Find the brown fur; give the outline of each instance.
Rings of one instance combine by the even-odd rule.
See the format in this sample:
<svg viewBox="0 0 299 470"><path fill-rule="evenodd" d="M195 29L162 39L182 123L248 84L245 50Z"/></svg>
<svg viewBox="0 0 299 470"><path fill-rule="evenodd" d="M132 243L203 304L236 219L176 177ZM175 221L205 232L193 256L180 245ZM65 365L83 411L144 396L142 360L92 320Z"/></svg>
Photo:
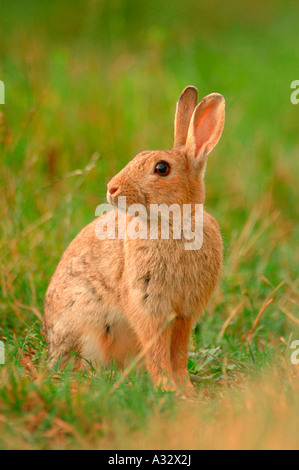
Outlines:
<svg viewBox="0 0 299 470"><path fill-rule="evenodd" d="M44 328L52 364L61 357L64 364L73 350L88 360L97 360L105 366L113 360L123 368L129 358L134 356L144 348L146 365L155 383L173 388L186 386L187 391L193 389L187 374L187 359L189 339L192 326L204 310L217 284L222 264L222 241L217 222L208 214L204 212L203 245L200 250L186 251L182 240L149 239L99 240L95 234L96 220L83 229L66 250L53 276L46 294ZM217 94L209 95L196 106L197 90L193 87L187 87L183 92L177 106L175 122L175 147L171 150L141 152L117 175L108 183L108 192L113 188L114 192L107 197L115 205L119 195L126 196L128 205L135 203L142 203L148 208L151 203L188 204L204 203L205 196L203 178L207 155L218 142L224 123L224 98ZM169 176L162 177L154 172L155 164L164 159L172 166ZM84 367L84 361L77 361L77 367ZM170 316L175 318L167 325ZM115 211L116 220L119 214Z"/></svg>

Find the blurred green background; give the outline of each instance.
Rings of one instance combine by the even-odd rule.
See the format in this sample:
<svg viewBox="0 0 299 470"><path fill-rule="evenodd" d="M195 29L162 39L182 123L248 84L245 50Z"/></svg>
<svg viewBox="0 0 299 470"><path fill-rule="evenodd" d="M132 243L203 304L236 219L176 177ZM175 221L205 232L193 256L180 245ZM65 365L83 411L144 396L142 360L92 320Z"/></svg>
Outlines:
<svg viewBox="0 0 299 470"><path fill-rule="evenodd" d="M37 284L36 294L41 305L46 285L63 250L75 234L93 218L96 205L104 201L107 181L140 150L156 148L171 148L173 141L173 121L176 101L182 89L189 84L198 86L200 97L212 92L222 93L226 99L226 126L220 143L210 158L206 177L207 206L220 222L228 251L233 237L238 236L251 213L257 225L264 222L277 211L276 230L269 228L263 244L255 247L257 256L250 268L250 278L243 283L251 282L257 263L263 263L271 250L271 258L263 266L274 285L281 280L294 281L296 275L295 252L297 210L298 146L298 123L299 107L290 103L290 83L298 77L299 53L297 46L299 3L274 1L250 2L184 2L95 1L65 1L27 1L1 2L0 33L0 78L6 85L6 104L1 106L1 215L3 254L2 277L12 276L17 297L23 301L30 274ZM65 177L68 173L85 168L95 152L100 153L95 168L85 176ZM45 215L47 220L20 240L19 234L42 222Z"/></svg>
<svg viewBox="0 0 299 470"><path fill-rule="evenodd" d="M12 369L19 366L18 361L25 352L35 364L44 364L46 351L40 328L45 290L64 249L81 228L93 219L96 206L105 201L106 184L137 152L147 149L171 148L173 141L173 122L176 102L183 88L188 85L197 86L200 98L212 92L222 93L226 100L226 125L220 142L209 158L206 176L207 208L218 221L223 233L225 248L223 277L218 290L193 336L193 350L200 355L213 350L213 359L196 372L195 361L189 360L194 372L217 383L223 379L222 364L225 359L233 379L234 367L257 367L267 364L278 353L285 354L290 335L296 336L298 317L298 180L299 172L298 145L299 107L290 103L291 82L299 78L299 2L271 0L241 2L236 0L203 2L198 0L165 2L156 0L141 2L136 0L94 1L16 1L9 2L0 1L0 78L6 86L6 103L0 107L0 339L6 341ZM243 341L268 297L274 299L263 314L248 348ZM214 351L224 322L241 302L240 308Z"/></svg>

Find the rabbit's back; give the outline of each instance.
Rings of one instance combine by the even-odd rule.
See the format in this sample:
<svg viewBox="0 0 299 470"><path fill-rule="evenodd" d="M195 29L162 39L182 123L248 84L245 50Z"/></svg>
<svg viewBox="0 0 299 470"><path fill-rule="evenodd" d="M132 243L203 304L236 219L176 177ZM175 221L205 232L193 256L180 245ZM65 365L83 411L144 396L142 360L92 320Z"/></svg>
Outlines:
<svg viewBox="0 0 299 470"><path fill-rule="evenodd" d="M104 365L109 360L108 351L121 362L126 350L133 354L137 347L137 342L127 321L121 311L123 289L121 287L124 263L123 250L123 240L100 240L96 235L96 226L100 219L96 219L82 230L74 239L66 250L52 278L46 294L45 303L44 331L46 335L49 351L49 355L55 363L59 354L63 356L72 350L88 359L95 355ZM117 335L119 344L114 345L114 340ZM115 354L111 353L115 350Z"/></svg>

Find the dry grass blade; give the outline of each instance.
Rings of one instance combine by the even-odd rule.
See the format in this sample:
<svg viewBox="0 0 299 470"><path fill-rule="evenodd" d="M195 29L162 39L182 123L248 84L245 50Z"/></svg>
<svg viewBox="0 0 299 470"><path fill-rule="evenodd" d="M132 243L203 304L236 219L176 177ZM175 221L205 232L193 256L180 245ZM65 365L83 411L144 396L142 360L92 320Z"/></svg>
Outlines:
<svg viewBox="0 0 299 470"><path fill-rule="evenodd" d="M254 333L258 325L263 314L269 305L273 302L273 298L272 298L265 301L257 316L249 333L248 334L247 341L248 345L251 341Z"/></svg>
<svg viewBox="0 0 299 470"><path fill-rule="evenodd" d="M96 167L97 160L99 159L100 155L100 154L96 152L94 153L93 153L87 165L82 169L78 169L74 170L54 179L51 182L36 190L35 193L37 195L47 188L51 187L56 184L73 177L76 176L84 176Z"/></svg>
<svg viewBox="0 0 299 470"><path fill-rule="evenodd" d="M274 222L280 215L279 211L275 211L268 219L266 219L260 228L256 233L255 235L251 237L246 246L243 247L243 252L242 250L241 256L245 256L250 249L254 246L258 239L259 239L269 226L273 224Z"/></svg>
<svg viewBox="0 0 299 470"><path fill-rule="evenodd" d="M270 294L265 300L255 320L251 329L248 334L246 341L248 345L251 341L255 331L260 321L263 314L269 305L273 302L274 298L273 297L276 292L285 284L285 281L282 281Z"/></svg>
<svg viewBox="0 0 299 470"><path fill-rule="evenodd" d="M261 237L268 228L280 215L279 211L276 211L270 215L264 220L259 228L257 226L260 216L260 209L258 210L253 210L249 216L238 239L237 239L232 247L231 254L231 265L233 270L237 268L239 264L240 259L244 257Z"/></svg>
<svg viewBox="0 0 299 470"><path fill-rule="evenodd" d="M63 179L69 178L74 176L83 175L84 175L89 172L94 168L96 167L96 163L100 155L96 151L91 157L89 162L83 170L82 169L78 169L66 174L60 178L60 180Z"/></svg>
<svg viewBox="0 0 299 470"><path fill-rule="evenodd" d="M240 310L244 305L244 300L242 300L231 312L230 314L225 321L220 331L219 335L218 340L221 340L222 339L224 335L226 330L233 319L239 312Z"/></svg>
<svg viewBox="0 0 299 470"><path fill-rule="evenodd" d="M31 380L36 381L40 381L41 379L41 377L38 372L36 368L28 356L24 355L20 358L20 363L24 368L27 372L31 379Z"/></svg>
<svg viewBox="0 0 299 470"><path fill-rule="evenodd" d="M25 121L25 122L22 123L22 127L18 137L17 138L14 143L14 146L12 150L15 151L16 148L28 126L29 126L37 112L40 108L48 92L46 88L41 94L41 95L36 105L31 109L30 110Z"/></svg>
<svg viewBox="0 0 299 470"><path fill-rule="evenodd" d="M44 436L48 438L54 439L60 436L60 437L66 434L68 434L74 436L75 438L80 444L83 448L88 448L91 446L72 425L58 417L55 417L52 422L52 427L43 433Z"/></svg>
<svg viewBox="0 0 299 470"><path fill-rule="evenodd" d="M45 214L33 224L30 225L24 230L16 236L10 240L10 245L12 246L18 239L26 237L33 231L37 229L40 226L49 220L53 217L53 212L49 212ZM5 239L4 240L0 242L0 247L5 246L6 242L7 243Z"/></svg>
<svg viewBox="0 0 299 470"><path fill-rule="evenodd" d="M23 231L20 233L20 237L25 237L30 233L41 225L49 220L53 217L53 213L52 212L48 212L35 223L29 226Z"/></svg>
<svg viewBox="0 0 299 470"><path fill-rule="evenodd" d="M249 216L239 236L235 241L233 247L232 245L231 254L231 264L234 268L238 265L239 261L240 252L241 252L243 246L249 238L257 222L259 215L259 213L258 215L254 209L249 215Z"/></svg>
<svg viewBox="0 0 299 470"><path fill-rule="evenodd" d="M291 297L285 293L282 293L281 296L287 300L289 302L297 306L299 305L298 301L295 298ZM269 280L265 276L261 276L261 280L263 281L269 286L273 289L274 287ZM295 293L296 293L296 288L293 286L291 281L288 281L288 285L291 290Z"/></svg>
<svg viewBox="0 0 299 470"><path fill-rule="evenodd" d="M43 321L43 317L39 310L36 307L32 306L27 306L19 302L15 301L15 304L19 307L26 310L33 312L36 316L41 322Z"/></svg>
<svg viewBox="0 0 299 470"><path fill-rule="evenodd" d="M287 310L283 307L281 307L279 308L281 312L285 314L292 322L299 326L299 319L297 318Z"/></svg>

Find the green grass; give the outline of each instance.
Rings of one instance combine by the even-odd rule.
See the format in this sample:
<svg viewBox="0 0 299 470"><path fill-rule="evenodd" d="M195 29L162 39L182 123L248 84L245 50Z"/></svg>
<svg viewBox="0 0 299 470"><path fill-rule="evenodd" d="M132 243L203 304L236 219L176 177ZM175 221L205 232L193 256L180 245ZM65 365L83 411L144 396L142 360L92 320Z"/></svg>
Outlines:
<svg viewBox="0 0 299 470"><path fill-rule="evenodd" d="M258 3L222 2L158 2L114 1L3 2L0 20L0 79L5 83L6 104L0 106L0 340L5 341L7 361L0 368L0 448L193 448L298 448L298 369L290 363L290 342L299 338L298 321L298 144L299 105L290 104L291 82L298 78L298 5L294 2L263 1ZM189 366L198 390L198 403L186 403L173 395L154 389L146 373L133 371L125 381L118 371L108 370L72 374L70 369L60 373L47 371L45 343L41 333L44 295L51 276L64 250L72 239L94 216L96 206L105 201L106 184L139 150L172 147L175 104L182 89L189 84L197 86L201 96L216 91L226 97L226 124L220 143L210 157L206 174L207 208L218 220L223 233L225 252L223 275L217 291L191 337ZM224 331L223 324L232 313L236 313ZM263 315L252 331L255 320L264 306Z"/></svg>

